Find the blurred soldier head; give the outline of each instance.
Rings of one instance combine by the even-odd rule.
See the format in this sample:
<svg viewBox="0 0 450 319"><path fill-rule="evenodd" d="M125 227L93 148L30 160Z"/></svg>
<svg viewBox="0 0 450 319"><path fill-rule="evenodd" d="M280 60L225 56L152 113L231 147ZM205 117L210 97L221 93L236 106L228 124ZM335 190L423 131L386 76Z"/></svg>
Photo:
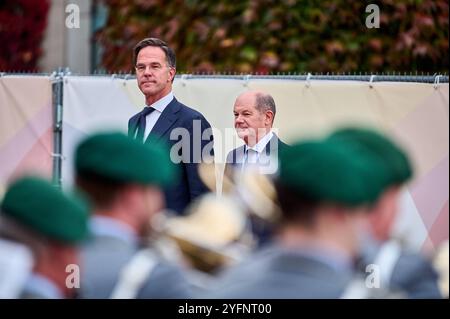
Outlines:
<svg viewBox="0 0 450 319"><path fill-rule="evenodd" d="M68 274L66 266L78 264L78 251L77 244L86 238L87 233L88 207L80 198L66 195L47 181L37 177L22 177L11 184L7 190L1 205L0 226L0 236L5 239L20 243L31 249L34 259L33 273L50 282L60 291L59 297L69 297L76 291L65 284ZM28 291L32 293L37 293L36 297L58 297L54 295L39 295L39 291Z"/></svg>
<svg viewBox="0 0 450 319"><path fill-rule="evenodd" d="M134 48L134 57L133 57L139 89L140 89L146 98L147 106L163 97L171 91L173 82L176 72L176 59L174 51L162 40L155 38L147 38L140 41Z"/></svg>
<svg viewBox="0 0 450 319"><path fill-rule="evenodd" d="M351 256L357 253L358 233L359 225L366 216L370 206L377 200L387 177L384 167L367 154L357 152L351 144L331 141L310 141L296 144L280 154L280 172L276 185L277 195L281 211L281 217L279 233L280 240L288 245L325 246Z"/></svg>
<svg viewBox="0 0 450 319"><path fill-rule="evenodd" d="M77 148L75 158L76 183L79 188L84 191L92 202L94 207L94 214L114 218L126 224L139 235L145 236L149 230L149 221L154 214L163 209L165 205L163 193L160 188L174 181L176 175L167 151L164 146L156 141L144 144L138 142L121 133L110 132L93 135L81 142Z"/></svg>
<svg viewBox="0 0 450 319"><path fill-rule="evenodd" d="M276 111L276 108L274 100L271 95L260 91L247 91L238 96L235 102L233 111L234 113L234 123L237 134L247 145L252 146L256 144L263 136L269 132L273 124Z"/></svg>
<svg viewBox="0 0 450 319"><path fill-rule="evenodd" d="M371 208L370 214L368 216L370 230L372 234L377 240L382 241L389 239L398 209L398 200L402 187L412 176L412 169L411 164L405 152L391 140L377 132L371 130L359 128L345 128L334 132L329 138L329 140L341 141L354 144L359 152L365 152L382 163L389 175L384 187L383 192L379 199Z"/></svg>

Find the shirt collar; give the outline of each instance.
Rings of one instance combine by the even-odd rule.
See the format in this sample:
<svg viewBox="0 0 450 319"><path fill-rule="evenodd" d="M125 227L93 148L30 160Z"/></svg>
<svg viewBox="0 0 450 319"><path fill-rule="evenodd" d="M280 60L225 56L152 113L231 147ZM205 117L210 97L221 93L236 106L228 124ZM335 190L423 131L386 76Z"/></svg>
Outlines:
<svg viewBox="0 0 450 319"><path fill-rule="evenodd" d="M158 111L162 113L166 106L173 100L174 96L172 91L171 90L168 94L157 101L147 107L151 107Z"/></svg>
<svg viewBox="0 0 450 319"><path fill-rule="evenodd" d="M260 139L258 143L251 147L250 147L247 145L245 145L245 151L247 151L249 149L255 150L256 152L261 153L264 151L267 145L272 138L274 134L271 129L267 134Z"/></svg>
<svg viewBox="0 0 450 319"><path fill-rule="evenodd" d="M107 236L117 238L121 240L134 245L137 244L138 240L137 236L134 230L129 226L113 218L105 216L93 216L90 221L89 226L91 231L94 235L101 236Z"/></svg>
<svg viewBox="0 0 450 319"><path fill-rule="evenodd" d="M61 299L64 297L61 291L54 282L51 281L47 278L39 274L34 273L30 275L30 276L25 285L24 290L27 293L33 294L43 298L56 299Z"/></svg>

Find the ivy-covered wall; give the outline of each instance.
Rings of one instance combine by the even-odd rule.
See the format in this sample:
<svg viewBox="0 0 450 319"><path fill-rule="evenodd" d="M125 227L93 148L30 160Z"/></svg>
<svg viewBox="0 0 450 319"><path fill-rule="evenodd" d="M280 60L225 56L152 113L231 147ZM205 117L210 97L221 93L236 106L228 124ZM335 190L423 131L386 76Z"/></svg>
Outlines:
<svg viewBox="0 0 450 319"><path fill-rule="evenodd" d="M0 71L14 72L37 71L37 63L39 58L42 54L41 44L47 23L47 18L49 7L49 0L0 0Z"/></svg>
<svg viewBox="0 0 450 319"><path fill-rule="evenodd" d="M401 72L405 71L446 72L449 66L448 53L448 38L449 8L447 0L387 0L377 1L345 0L197 0L102 0L110 10L106 26L96 34L96 39L104 46L103 67L110 71L130 71L132 67L131 49L140 39L151 36L160 37L175 48L178 59L178 70L182 72L242 72L246 73L307 72ZM366 6L371 3L378 4L380 11L380 28L366 28Z"/></svg>

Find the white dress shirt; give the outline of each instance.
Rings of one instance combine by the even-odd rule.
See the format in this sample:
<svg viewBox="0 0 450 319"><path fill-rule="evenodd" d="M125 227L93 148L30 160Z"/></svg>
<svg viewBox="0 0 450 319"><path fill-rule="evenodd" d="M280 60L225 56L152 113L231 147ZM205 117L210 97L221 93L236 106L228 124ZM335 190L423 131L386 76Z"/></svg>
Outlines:
<svg viewBox="0 0 450 319"><path fill-rule="evenodd" d="M258 143L251 147L247 145L244 146L244 158L243 162L242 169L243 170L250 167L251 166L258 166L259 162L260 161L258 161L261 155L265 150L267 145L272 138L274 133L270 130L267 134L258 141Z"/></svg>
<svg viewBox="0 0 450 319"><path fill-rule="evenodd" d="M156 110L146 116L146 124L144 136L144 141L145 141L161 115L161 114L170 102L171 103L174 97L173 93L172 91L167 94L167 95L150 105L147 106L155 109Z"/></svg>

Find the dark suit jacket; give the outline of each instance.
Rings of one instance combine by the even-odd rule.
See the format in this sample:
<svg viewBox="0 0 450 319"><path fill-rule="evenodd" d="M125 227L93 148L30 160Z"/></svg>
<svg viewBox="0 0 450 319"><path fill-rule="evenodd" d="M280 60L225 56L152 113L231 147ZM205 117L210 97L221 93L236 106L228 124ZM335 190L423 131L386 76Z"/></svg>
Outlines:
<svg viewBox="0 0 450 319"><path fill-rule="evenodd" d="M245 145L243 145L229 152L227 156L226 163L225 171L226 173L232 168L236 169L240 168L243 162L244 155ZM261 155L266 156L268 161L271 155L276 152L279 157L279 152L283 149L290 147L278 138L278 137L274 132L273 136L265 148L265 154ZM277 166L278 166L278 161L272 163ZM277 171L278 167L275 167ZM276 160L278 160L277 156Z"/></svg>
<svg viewBox="0 0 450 319"><path fill-rule="evenodd" d="M169 147L178 150L179 163L175 163L181 176L177 184L165 190L166 204L169 209L173 210L181 215L189 203L198 196L208 191L207 187L203 184L199 177L197 166L200 161L205 159L202 155L202 150L206 151L203 153L213 157L213 138L210 124L208 122L201 113L190 108L179 102L174 98L163 111L151 132L149 136L166 141ZM128 135L134 137L137 129L138 119L141 112L130 118L128 125ZM186 137L181 135L182 131L190 134ZM149 163L149 169L151 169L151 163ZM145 142L149 142L149 137ZM208 128L209 132L205 132Z"/></svg>

